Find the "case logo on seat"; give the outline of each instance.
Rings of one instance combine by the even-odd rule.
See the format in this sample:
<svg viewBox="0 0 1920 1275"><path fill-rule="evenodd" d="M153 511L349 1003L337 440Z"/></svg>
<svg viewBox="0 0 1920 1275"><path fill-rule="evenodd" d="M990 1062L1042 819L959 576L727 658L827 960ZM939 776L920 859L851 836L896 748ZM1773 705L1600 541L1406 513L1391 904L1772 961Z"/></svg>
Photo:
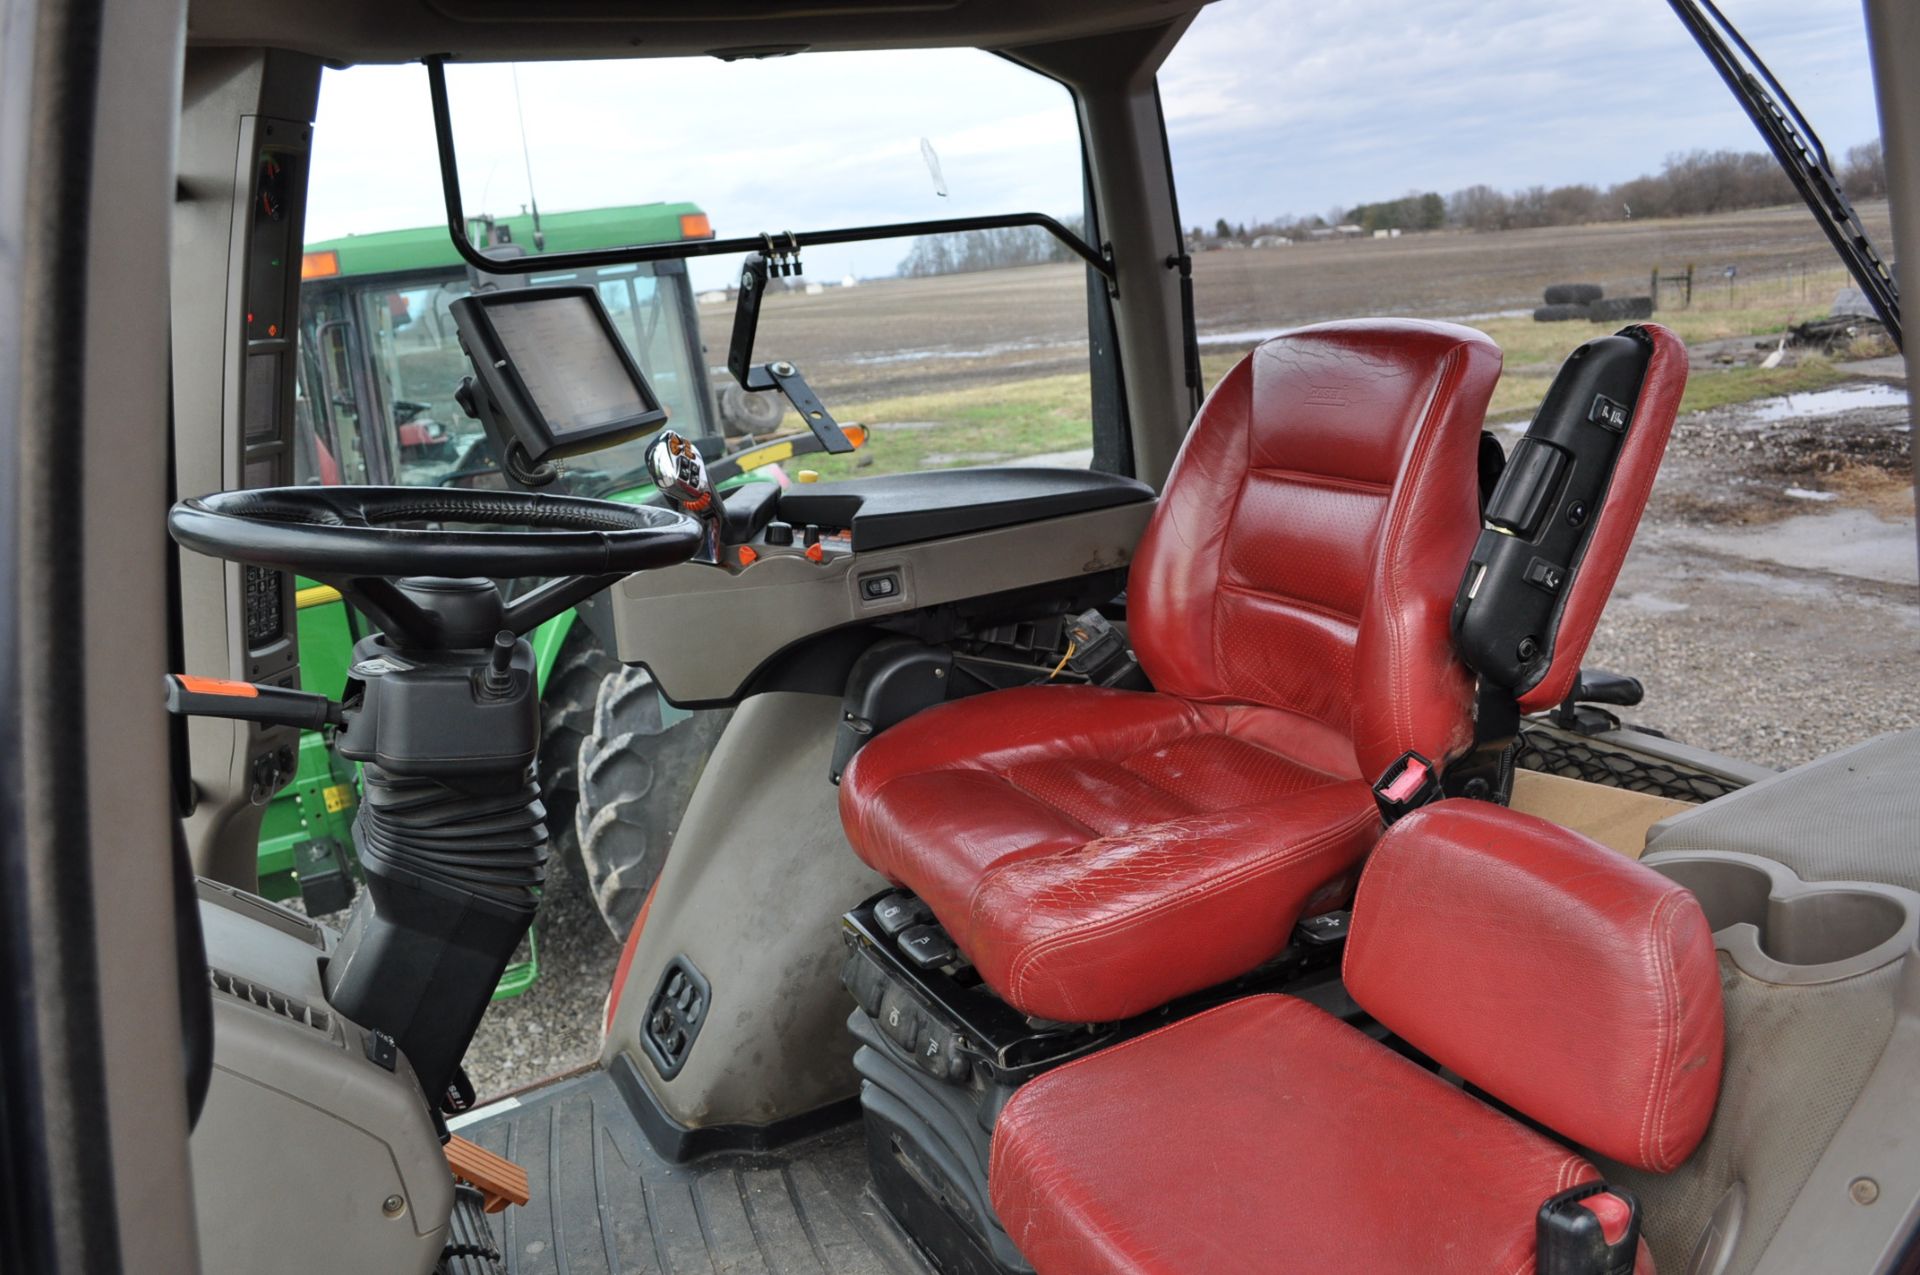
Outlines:
<svg viewBox="0 0 1920 1275"><path fill-rule="evenodd" d="M1304 401L1307 405L1342 407L1349 405L1349 399L1334 385L1315 385L1310 387L1309 392Z"/></svg>

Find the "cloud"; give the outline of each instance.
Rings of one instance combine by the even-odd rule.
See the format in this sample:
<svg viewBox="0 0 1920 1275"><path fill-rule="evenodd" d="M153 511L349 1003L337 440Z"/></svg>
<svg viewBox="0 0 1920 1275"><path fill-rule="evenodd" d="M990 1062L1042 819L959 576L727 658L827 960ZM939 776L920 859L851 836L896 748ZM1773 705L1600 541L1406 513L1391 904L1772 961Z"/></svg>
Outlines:
<svg viewBox="0 0 1920 1275"><path fill-rule="evenodd" d="M1528 0L1438 0L1332 4L1287 0L1242 4L1229 0L1203 11L1162 70L1161 85L1183 215L1189 223L1311 213L1426 188L1445 192L1481 182L1504 188L1585 181L1606 184L1657 168L1667 154L1699 148L1760 149L1758 136L1663 0L1593 4ZM1832 145L1841 149L1877 134L1860 7L1840 0L1729 0L1726 8Z"/></svg>

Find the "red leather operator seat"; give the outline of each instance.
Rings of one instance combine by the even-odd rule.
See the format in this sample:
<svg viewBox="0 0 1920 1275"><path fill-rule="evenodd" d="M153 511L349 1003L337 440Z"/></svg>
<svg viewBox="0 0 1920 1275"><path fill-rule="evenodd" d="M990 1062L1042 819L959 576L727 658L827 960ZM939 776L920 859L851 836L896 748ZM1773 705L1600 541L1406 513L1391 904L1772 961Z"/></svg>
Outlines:
<svg viewBox="0 0 1920 1275"><path fill-rule="evenodd" d="M1381 829L1369 783L1408 749L1443 760L1471 744L1470 677L1452 651L1448 612L1479 529L1477 458L1483 417L1502 359L1491 340L1465 327L1406 319L1314 325L1262 343L1222 380L1198 415L1135 557L1129 584L1130 641L1156 692L1045 685L994 692L937 706L888 729L857 754L843 778L839 809L852 846L878 872L918 893L996 992L1024 1013L1066 1021L1119 1020L1244 973L1282 950L1303 907L1339 893Z"/></svg>
<svg viewBox="0 0 1920 1275"><path fill-rule="evenodd" d="M1287 996L1251 996L1046 1072L1016 1092L994 1127L990 1173L992 1203L1012 1239L1041 1275L1171 1275L1175 1272L1365 1271L1457 1275L1522 1275L1535 1269L1535 1216L1550 1196L1600 1178L1582 1148L1652 1172L1672 1171L1694 1151L1713 1116L1724 1055L1719 970L1707 921L1691 893L1648 868L1562 828L1488 804L1454 799L1400 819L1375 850L1359 887L1343 972L1349 993L1386 1028L1464 1080L1567 1140L1539 1133L1318 1008ZM1625 1201L1606 1196L1592 1206L1610 1243L1624 1244ZM1643 1244L1636 1270L1652 1270Z"/></svg>

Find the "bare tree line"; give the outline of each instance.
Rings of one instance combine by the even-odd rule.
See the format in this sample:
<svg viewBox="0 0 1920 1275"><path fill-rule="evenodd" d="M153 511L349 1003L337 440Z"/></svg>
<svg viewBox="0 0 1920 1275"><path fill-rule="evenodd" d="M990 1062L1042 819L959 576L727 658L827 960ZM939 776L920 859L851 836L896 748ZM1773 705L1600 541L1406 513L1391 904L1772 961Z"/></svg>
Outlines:
<svg viewBox="0 0 1920 1275"><path fill-rule="evenodd" d="M916 236L896 272L903 277L922 277L1026 266L1069 260L1074 255L1050 233L1038 227L1015 227L988 230ZM1062 218L1063 224L1078 235L1084 223L1081 218Z"/></svg>
<svg viewBox="0 0 1920 1275"><path fill-rule="evenodd" d="M1436 192L1411 192L1401 199L1334 209L1325 216L1289 217L1251 227L1218 221L1211 236L1199 226L1191 231L1195 240L1224 239L1244 240L1268 234L1302 238L1333 227L1350 226L1368 233L1381 229L1426 230L1446 227L1476 231L1575 225L1640 218L1700 215L1790 203L1798 198L1789 179L1769 153L1722 151L1696 151L1668 156L1661 171L1604 187L1583 183L1502 191L1483 184L1466 187L1443 198ZM1858 200L1885 197L1887 187L1880 141L1852 147L1837 168L1849 197Z"/></svg>
<svg viewBox="0 0 1920 1275"><path fill-rule="evenodd" d="M1640 218L1702 215L1790 203L1797 198L1790 180L1767 153L1720 150L1669 155L1660 171L1604 187L1585 183L1504 191L1478 184L1445 195L1415 191L1399 199L1332 209L1326 216L1287 217L1251 226L1218 219L1211 233L1198 226L1190 231L1193 242L1246 242L1265 235L1304 239L1340 226L1366 233L1382 230L1422 231L1446 228L1487 231L1587 224ZM1000 269L1071 260L1072 254L1046 231L1031 227L917 236L897 269L902 277L922 277ZM1880 141L1850 148L1838 170L1849 197L1860 200L1884 197L1888 191ZM1063 219L1078 234L1083 221Z"/></svg>

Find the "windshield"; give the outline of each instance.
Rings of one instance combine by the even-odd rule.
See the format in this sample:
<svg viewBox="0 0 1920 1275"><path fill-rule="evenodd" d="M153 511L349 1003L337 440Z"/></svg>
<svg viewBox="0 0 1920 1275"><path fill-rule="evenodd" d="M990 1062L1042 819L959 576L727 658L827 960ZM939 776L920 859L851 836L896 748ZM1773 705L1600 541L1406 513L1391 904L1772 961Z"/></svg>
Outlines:
<svg viewBox="0 0 1920 1275"><path fill-rule="evenodd" d="M504 229L515 252L541 253L693 238L721 238L1031 212L1085 227L1085 166L1074 99L1061 84L978 49L822 54L727 63L710 57L552 64L448 66L447 78L464 205L496 246ZM1117 379L1117 366L1094 367L1088 304L1106 305L1105 284L1045 229L1019 227L804 247L794 268L774 274L765 303L753 359L791 361L838 420L869 426L871 445L852 456L808 456L806 466L828 477L1015 462L1086 466L1094 459L1096 426L1095 376ZM307 249L337 250L341 270L386 227L445 225L425 68L410 65L327 72L316 122ZM591 271L602 297L683 433L724 433L730 445L803 428L778 393L746 393L724 372L743 255L726 254ZM408 481L457 481L472 423L449 411L445 332L433 317L455 293L359 304L383 403L426 403L397 460ZM639 457L613 451L570 460L615 475L632 472ZM442 229L412 250L447 251ZM518 277L537 285L563 278L539 272Z"/></svg>

